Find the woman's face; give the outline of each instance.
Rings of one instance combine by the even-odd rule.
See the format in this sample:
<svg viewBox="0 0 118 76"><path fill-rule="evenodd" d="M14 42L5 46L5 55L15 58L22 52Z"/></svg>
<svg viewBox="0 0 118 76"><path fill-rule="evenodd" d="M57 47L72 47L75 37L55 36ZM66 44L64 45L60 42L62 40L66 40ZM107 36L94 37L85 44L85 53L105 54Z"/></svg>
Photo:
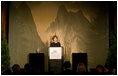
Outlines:
<svg viewBox="0 0 118 76"><path fill-rule="evenodd" d="M54 42L56 43L57 42L57 38L55 36L54 38Z"/></svg>

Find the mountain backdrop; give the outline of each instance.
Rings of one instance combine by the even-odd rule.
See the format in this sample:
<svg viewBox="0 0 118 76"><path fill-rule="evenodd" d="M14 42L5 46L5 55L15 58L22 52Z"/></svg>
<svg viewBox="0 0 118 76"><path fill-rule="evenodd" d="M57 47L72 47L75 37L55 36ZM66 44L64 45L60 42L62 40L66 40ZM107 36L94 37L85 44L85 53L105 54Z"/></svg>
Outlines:
<svg viewBox="0 0 118 76"><path fill-rule="evenodd" d="M65 61L68 60L70 60L72 63L72 53L87 53L88 55L88 66L90 67L94 67L99 64L105 64L106 59L107 55L108 45L108 26L107 15L103 15L107 12L104 11L100 13L98 14L100 14L96 20L91 23L87 19L84 15L82 11L80 10L77 12L68 12L64 5L61 5L58 10L57 15L55 21L51 23L49 28L47 29L47 33L51 35L55 35L55 34L59 37L59 41L60 41L65 50L64 49L65 57ZM102 20L103 19L105 20Z"/></svg>
<svg viewBox="0 0 118 76"><path fill-rule="evenodd" d="M103 2L102 4L104 5L99 6L99 2L94 5L89 5L89 3L85 4L93 7L87 7L82 10L83 7L76 6L80 8L82 8L77 11L69 11L69 8L67 8L66 4L62 2L47 2L45 5L45 2L29 2L29 4L26 2L10 2L9 13L9 45L11 61L10 60L11 66L14 64L19 64L23 68L24 64L28 63L28 57L29 53L36 53L36 51L39 47L41 53L45 53L45 70L48 71L48 47L50 44L52 36L56 34L58 36L59 40L59 41L64 48L64 61L65 61L69 60L72 64L72 53L87 53L88 55L88 68L94 68L97 66L96 65L100 64L104 65L106 61L108 49L109 47L109 27L108 25L109 21L108 15L108 11L107 6L106 8ZM52 18L49 17L48 13L49 9L53 12L57 11L56 12L56 16ZM82 5L82 2L73 2L71 6L69 5L72 3L67 3L68 7L73 7L75 10L73 3L74 3ZM40 25L41 21L37 21L42 19L45 20L45 17L48 22L46 23L46 21L44 21L46 26ZM98 12L93 14L93 16L92 17L91 12ZM88 15L92 19L90 20L88 19ZM51 21L52 22L48 25L46 24ZM53 19L55 20L50 20L48 21L48 17L49 19ZM47 3L48 4L50 8L48 9ZM45 29L46 29L44 32L43 28L46 27ZM50 15L52 15L50 17L54 16L51 13ZM95 10L99 7L99 9ZM53 10L51 9L55 9L55 11ZM58 4L60 3L61 5ZM53 7L56 6L55 8Z"/></svg>

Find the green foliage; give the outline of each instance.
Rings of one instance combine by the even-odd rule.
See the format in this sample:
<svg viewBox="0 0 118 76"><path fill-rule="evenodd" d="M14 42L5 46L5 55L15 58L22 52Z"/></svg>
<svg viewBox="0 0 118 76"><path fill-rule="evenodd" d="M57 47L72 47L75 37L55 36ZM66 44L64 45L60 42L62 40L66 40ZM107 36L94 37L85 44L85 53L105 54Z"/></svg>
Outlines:
<svg viewBox="0 0 118 76"><path fill-rule="evenodd" d="M110 65L112 69L113 68L117 68L117 36L114 32L110 32L110 46L108 52L108 57L106 63Z"/></svg>
<svg viewBox="0 0 118 76"><path fill-rule="evenodd" d="M3 35L3 32L1 35L1 64L6 65L9 70L10 66L10 60L9 51L8 44L6 40Z"/></svg>

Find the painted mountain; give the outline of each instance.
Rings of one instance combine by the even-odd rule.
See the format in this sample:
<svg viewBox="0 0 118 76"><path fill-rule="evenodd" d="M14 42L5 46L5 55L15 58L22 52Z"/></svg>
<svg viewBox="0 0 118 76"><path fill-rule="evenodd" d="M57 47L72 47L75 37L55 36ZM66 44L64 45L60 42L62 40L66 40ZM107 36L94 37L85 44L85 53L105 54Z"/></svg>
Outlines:
<svg viewBox="0 0 118 76"><path fill-rule="evenodd" d="M58 9L57 16L55 20L55 21L52 22L46 32L52 36L56 34L59 38L59 40L61 44L64 48L65 62L66 60L70 60L72 63L72 53L87 53L88 55L88 67L93 68L94 68L99 64L105 64L106 59L107 55L108 45L108 27L107 12L105 12L106 10L101 11L103 12L99 12L97 18L92 21L94 22L89 22L85 16L84 15L82 11L80 10L77 12L69 12L67 11L65 6L63 5L61 5Z"/></svg>
<svg viewBox="0 0 118 76"><path fill-rule="evenodd" d="M40 50L40 52L44 52L46 55L47 48L38 35L36 28L36 26L33 19L31 12L29 8L25 2L21 2L21 3L15 5L15 2L12 2L10 6L9 25L9 45L10 49L11 63L11 67L14 64L20 64L21 67L24 67L24 64L28 63L28 60L29 56L28 58L29 53L36 53L37 48L41 49Z"/></svg>

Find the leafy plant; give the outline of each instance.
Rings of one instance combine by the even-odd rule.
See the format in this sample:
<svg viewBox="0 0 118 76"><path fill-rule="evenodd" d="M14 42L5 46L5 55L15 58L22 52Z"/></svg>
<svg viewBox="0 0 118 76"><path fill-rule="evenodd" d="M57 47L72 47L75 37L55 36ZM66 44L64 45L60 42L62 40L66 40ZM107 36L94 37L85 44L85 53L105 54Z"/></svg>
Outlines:
<svg viewBox="0 0 118 76"><path fill-rule="evenodd" d="M9 50L7 41L3 35L3 33L1 33L1 65L3 65L7 66L8 70L10 67L10 61Z"/></svg>
<svg viewBox="0 0 118 76"><path fill-rule="evenodd" d="M108 57L106 63L110 65L112 69L113 68L117 68L117 34L114 32L110 32L110 46L108 52Z"/></svg>

